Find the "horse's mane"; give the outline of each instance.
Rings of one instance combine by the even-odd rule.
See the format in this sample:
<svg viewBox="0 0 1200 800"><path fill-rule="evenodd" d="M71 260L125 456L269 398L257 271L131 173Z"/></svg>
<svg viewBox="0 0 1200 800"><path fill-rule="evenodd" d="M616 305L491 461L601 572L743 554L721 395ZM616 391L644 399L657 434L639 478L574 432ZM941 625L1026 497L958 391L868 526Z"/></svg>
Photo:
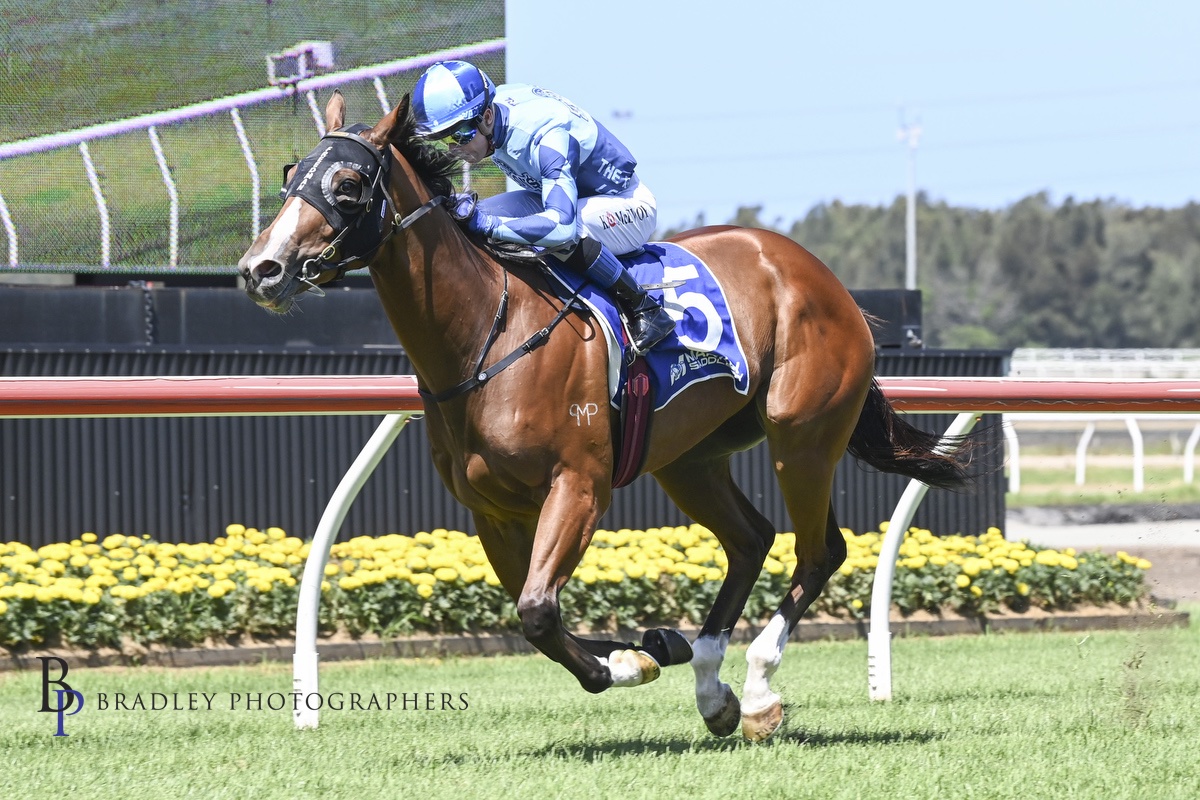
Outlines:
<svg viewBox="0 0 1200 800"><path fill-rule="evenodd" d="M461 162L447 151L430 143L416 134L416 122L410 108L405 116L400 122L400 130L393 143L434 195L449 196L454 192L453 178L461 169Z"/></svg>

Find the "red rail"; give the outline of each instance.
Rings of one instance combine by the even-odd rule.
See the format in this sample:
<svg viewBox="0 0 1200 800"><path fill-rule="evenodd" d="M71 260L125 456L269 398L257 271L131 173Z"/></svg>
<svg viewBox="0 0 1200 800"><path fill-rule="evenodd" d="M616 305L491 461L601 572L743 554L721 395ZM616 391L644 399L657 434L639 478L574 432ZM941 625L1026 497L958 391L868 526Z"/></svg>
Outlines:
<svg viewBox="0 0 1200 800"><path fill-rule="evenodd" d="M422 410L414 376L282 376L278 377L133 377L111 378L0 378L0 417L199 416L277 414L356 414Z"/></svg>
<svg viewBox="0 0 1200 800"><path fill-rule="evenodd" d="M998 378L924 378L890 377L879 379L886 394L897 409L908 411L1044 412L1049 411L1102 412L1174 412L1179 413L1200 412L1200 381L1189 379L1168 380L1138 379L1106 380Z"/></svg>
<svg viewBox="0 0 1200 800"><path fill-rule="evenodd" d="M414 376L366 376L189 377L55 378L0 378L0 417L201 416L279 414L376 414L422 410ZM1200 412L1200 380L1068 380L1000 378L930 378L886 377L879 380L891 402L900 410L927 412L1030 412L1058 410L1088 412Z"/></svg>

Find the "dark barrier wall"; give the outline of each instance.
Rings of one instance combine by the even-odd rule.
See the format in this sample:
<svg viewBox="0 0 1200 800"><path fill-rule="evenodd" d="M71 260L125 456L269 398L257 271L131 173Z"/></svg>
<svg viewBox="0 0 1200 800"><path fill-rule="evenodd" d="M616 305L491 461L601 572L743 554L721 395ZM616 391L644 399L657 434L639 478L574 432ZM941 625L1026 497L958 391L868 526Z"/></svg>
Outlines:
<svg viewBox="0 0 1200 800"><path fill-rule="evenodd" d="M330 493L379 422L379 417L269 417L255 418L0 420L0 541L15 540L37 545L76 538L81 532L147 534L166 540L211 541L232 521L259 527L277 525L302 538L312 535ZM0 327L32 309L47 316L27 329L43 342L0 348L0 373L7 376L353 374L408 374L411 370L370 292L331 293L323 302L305 304L304 320L268 318L236 292L213 290L114 291L104 303L111 308L127 303L122 330L136 329L127 316L134 312L146 322L139 333L160 342L144 346L92 346L44 341L57 331L63 340L78 338L80 328L91 327L96 341L108 340L106 323L93 304L80 303L76 317L58 315L39 302L10 306L11 292L0 288L0 306L11 311ZM474 531L468 513L449 497L432 467L422 422L413 422L362 490L343 525L342 537L446 528ZM1004 520L1004 490L998 420L984 419L989 445L976 467L983 472L973 490L962 494L931 491L913 523L941 533L977 533ZM840 524L858 531L873 529L890 514L907 482L862 469L845 459L837 474L835 506ZM886 347L879 349L878 374L997 376L1006 372L1007 353L934 351ZM649 477L619 491L601 526L639 528L688 522ZM782 531L791 527L764 447L736 457L733 474L755 504ZM195 343L192 331L214 337L276 337L293 343L238 347ZM953 415L913 415L908 418L931 430L944 431ZM351 335L369 340L355 348L321 345ZM899 337L920 326L911 321L895 328Z"/></svg>

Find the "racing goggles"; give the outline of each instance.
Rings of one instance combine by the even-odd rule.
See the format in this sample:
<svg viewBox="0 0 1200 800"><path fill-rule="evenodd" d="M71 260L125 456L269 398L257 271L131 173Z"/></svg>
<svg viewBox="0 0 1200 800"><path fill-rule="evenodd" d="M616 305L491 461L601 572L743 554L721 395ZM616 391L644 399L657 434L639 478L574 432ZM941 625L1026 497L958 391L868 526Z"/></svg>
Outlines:
<svg viewBox="0 0 1200 800"><path fill-rule="evenodd" d="M471 142L478 132L479 119L472 119L463 121L445 132L435 135L434 138L448 146L463 146Z"/></svg>

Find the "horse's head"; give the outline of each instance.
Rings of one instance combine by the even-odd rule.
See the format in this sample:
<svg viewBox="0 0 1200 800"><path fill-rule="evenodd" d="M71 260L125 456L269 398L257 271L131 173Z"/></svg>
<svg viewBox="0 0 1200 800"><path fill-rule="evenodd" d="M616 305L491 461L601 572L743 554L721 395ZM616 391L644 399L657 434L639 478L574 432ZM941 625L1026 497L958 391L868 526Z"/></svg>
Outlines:
<svg viewBox="0 0 1200 800"><path fill-rule="evenodd" d="M389 145L400 136L409 117L408 96L375 126L345 126L345 103L341 93L335 93L326 107L326 134L315 149L285 175L282 209L238 262L248 295L258 304L279 314L288 311L297 295L323 284L340 277L348 267L362 267L392 232L395 220L386 180L393 161Z"/></svg>

